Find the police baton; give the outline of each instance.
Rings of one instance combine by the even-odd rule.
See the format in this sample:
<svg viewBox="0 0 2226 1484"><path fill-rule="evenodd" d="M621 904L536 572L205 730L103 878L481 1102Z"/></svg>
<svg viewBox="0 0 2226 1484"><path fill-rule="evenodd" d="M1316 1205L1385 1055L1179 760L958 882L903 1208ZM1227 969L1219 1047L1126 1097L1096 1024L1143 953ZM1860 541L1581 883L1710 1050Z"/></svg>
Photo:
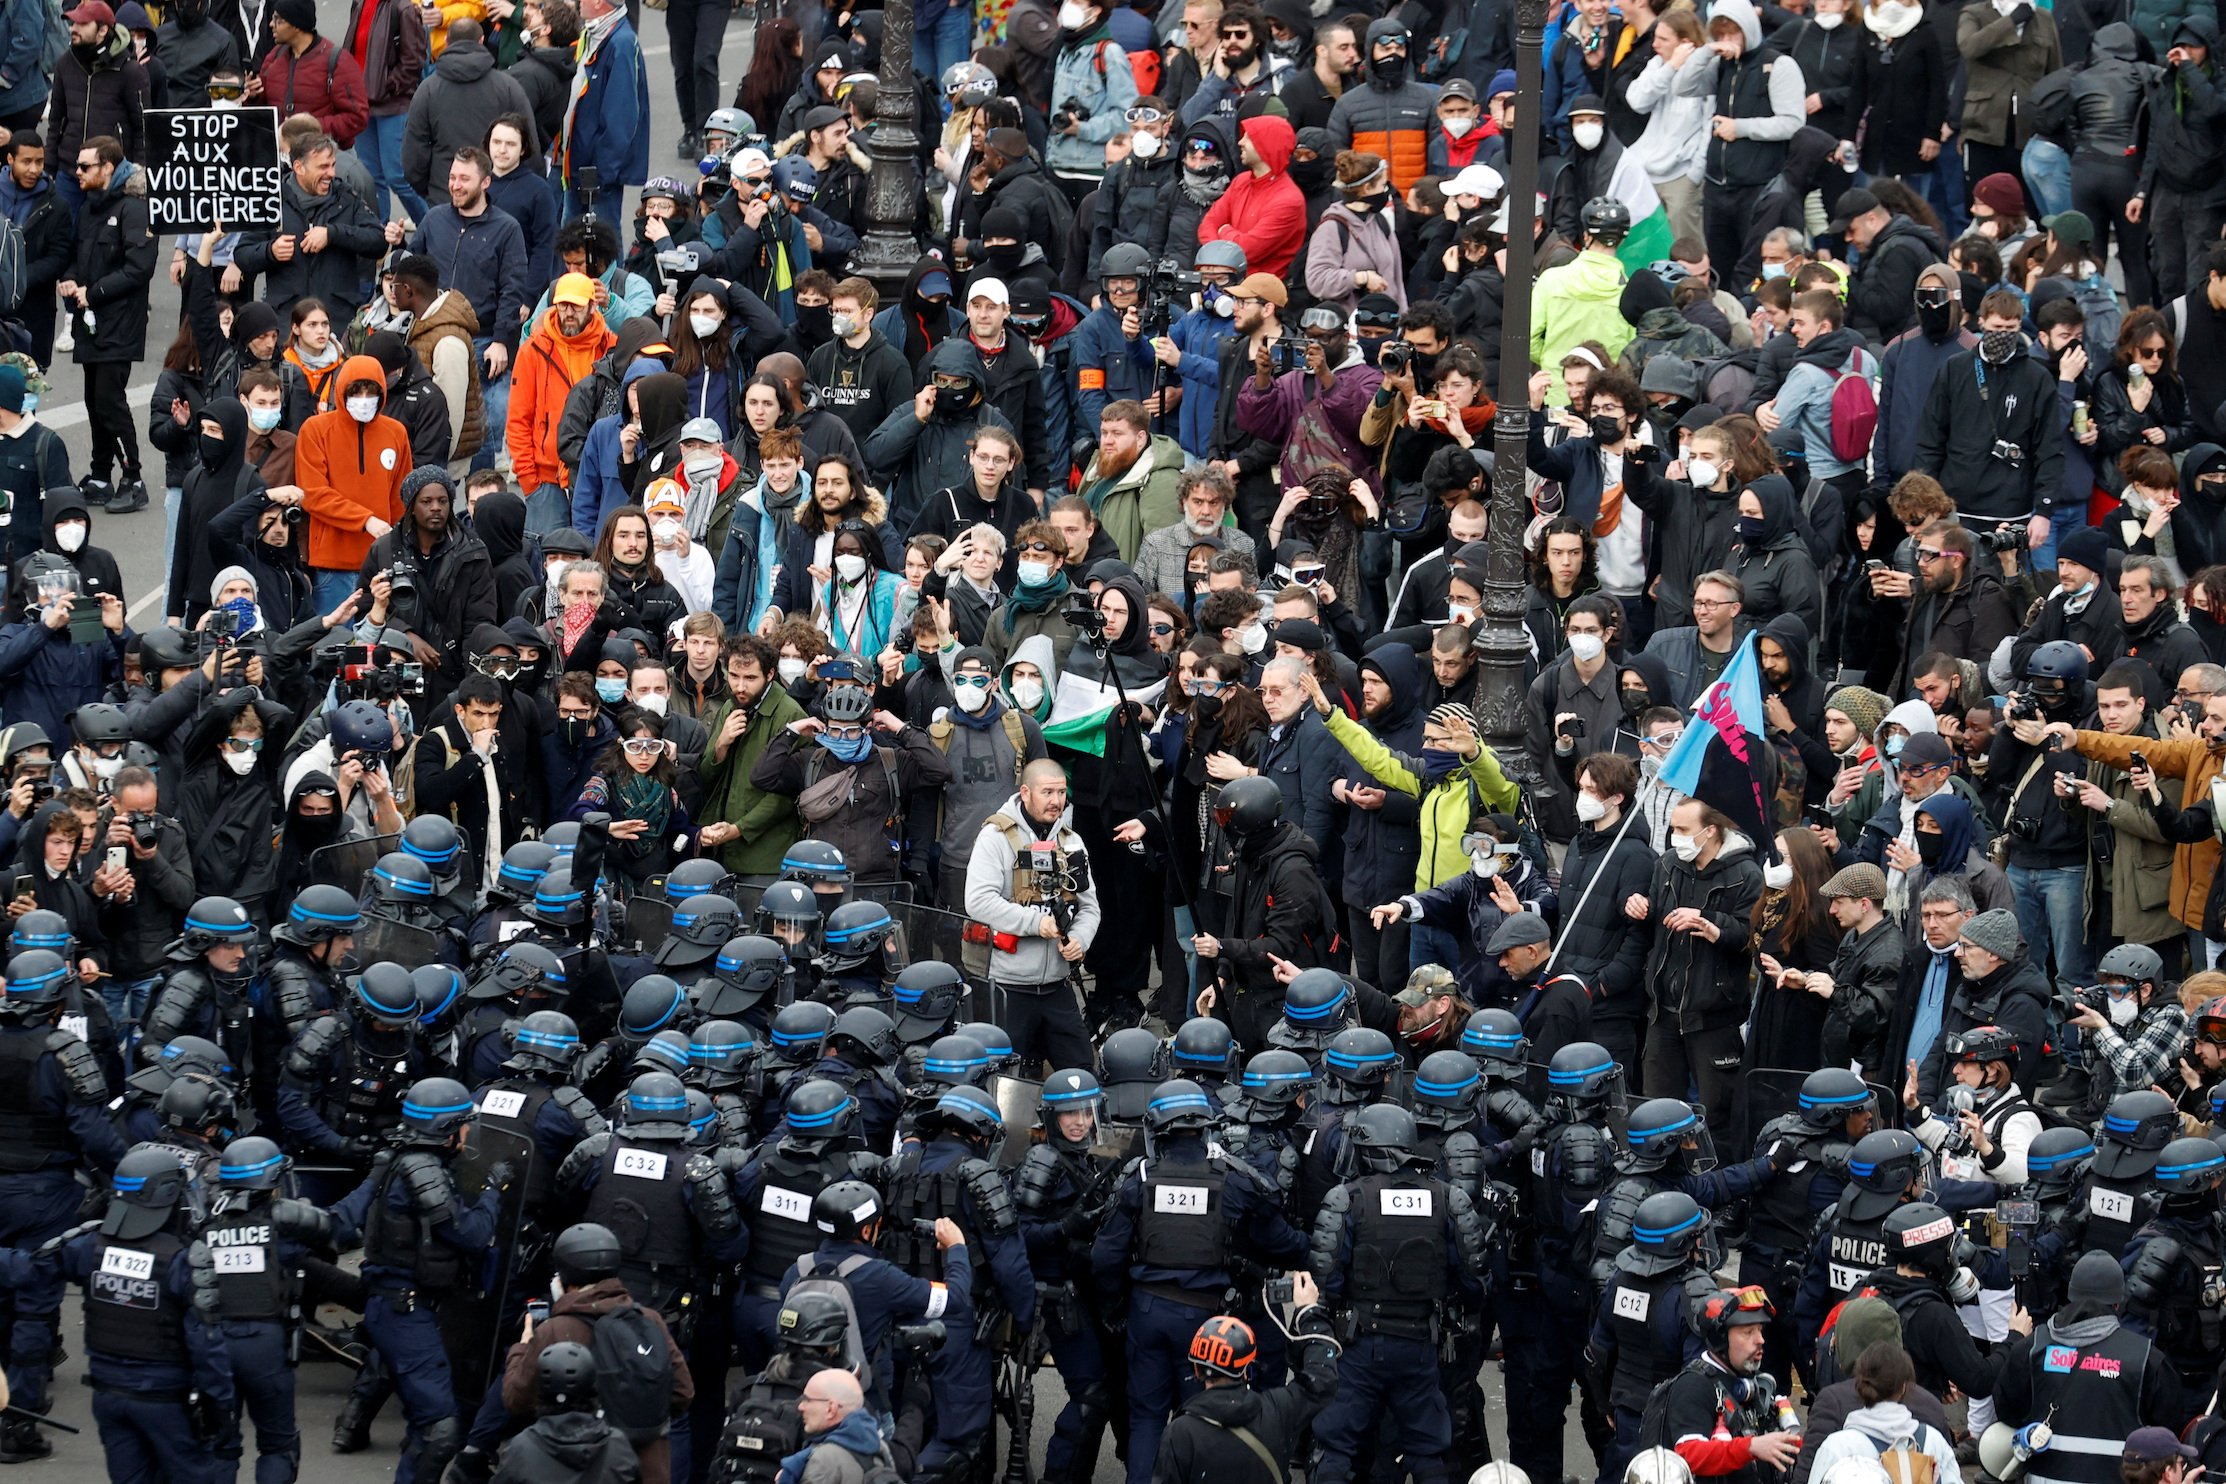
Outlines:
<svg viewBox="0 0 2226 1484"><path fill-rule="evenodd" d="M11 1404L0 1408L0 1416L27 1421L75 1435L81 1435L83 1430L76 1426L65 1423Z"/></svg>

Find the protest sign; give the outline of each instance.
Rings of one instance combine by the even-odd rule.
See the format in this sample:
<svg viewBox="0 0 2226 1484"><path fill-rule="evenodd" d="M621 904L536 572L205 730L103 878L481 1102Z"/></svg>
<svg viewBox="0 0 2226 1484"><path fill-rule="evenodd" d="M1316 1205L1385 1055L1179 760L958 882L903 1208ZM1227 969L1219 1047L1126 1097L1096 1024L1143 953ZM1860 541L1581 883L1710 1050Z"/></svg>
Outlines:
<svg viewBox="0 0 2226 1484"><path fill-rule="evenodd" d="M231 109L147 110L148 200L151 229L158 235L221 226L228 231L278 228L281 224L281 179L277 110L266 106Z"/></svg>

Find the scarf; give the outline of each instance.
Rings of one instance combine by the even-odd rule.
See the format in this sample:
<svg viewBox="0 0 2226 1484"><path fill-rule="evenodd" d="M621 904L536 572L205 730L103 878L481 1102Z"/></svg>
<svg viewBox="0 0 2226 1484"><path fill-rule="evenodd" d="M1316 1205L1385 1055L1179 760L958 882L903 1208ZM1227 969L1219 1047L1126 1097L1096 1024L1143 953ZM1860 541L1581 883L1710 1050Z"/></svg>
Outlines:
<svg viewBox="0 0 2226 1484"><path fill-rule="evenodd" d="M584 603L566 605L561 614L563 652L568 656L573 652L584 637L596 614L597 608Z"/></svg>
<svg viewBox="0 0 2226 1484"><path fill-rule="evenodd" d="M731 456L722 453L720 462L706 475L699 479L682 467L681 471L686 478L683 517L683 525L691 541L701 543L724 479L732 465Z"/></svg>
<svg viewBox="0 0 2226 1484"><path fill-rule="evenodd" d="M672 790L651 773L638 773L624 763L614 791L615 801L620 807L622 818L646 820L651 827L633 842L644 854L659 843L669 822L672 808Z"/></svg>
<svg viewBox="0 0 2226 1484"><path fill-rule="evenodd" d="M603 17L593 20L582 19L581 33L575 45L576 65L560 135L560 175L567 183L572 179L571 143L574 137L575 116L579 104L591 85L590 70L600 48L625 15L624 9L614 9Z"/></svg>
<svg viewBox="0 0 2226 1484"><path fill-rule="evenodd" d="M856 738L838 740L823 731L814 734L814 740L842 762L853 764L860 762L866 757L872 744L870 734L863 734Z"/></svg>
<svg viewBox="0 0 2226 1484"><path fill-rule="evenodd" d="M1017 614L1042 612L1062 601L1069 587L1066 570L1063 565L1049 583L1034 588L1018 584L1004 606L1003 630L1009 637L1015 632L1014 625Z"/></svg>

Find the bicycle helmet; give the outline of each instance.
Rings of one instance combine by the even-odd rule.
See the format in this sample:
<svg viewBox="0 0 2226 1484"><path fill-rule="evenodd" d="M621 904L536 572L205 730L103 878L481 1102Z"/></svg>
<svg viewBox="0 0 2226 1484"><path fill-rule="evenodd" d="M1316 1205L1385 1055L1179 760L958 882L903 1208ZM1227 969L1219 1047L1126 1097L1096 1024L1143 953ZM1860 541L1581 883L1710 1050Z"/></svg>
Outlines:
<svg viewBox="0 0 2226 1484"><path fill-rule="evenodd" d="M560 1341L543 1347L535 1362L536 1386L540 1407L552 1412L584 1412L593 1410L596 1391L597 1368L593 1352L586 1346L576 1342Z"/></svg>
<svg viewBox="0 0 2226 1484"><path fill-rule="evenodd" d="M1195 268L1227 268L1241 278L1248 272L1249 264L1243 248L1236 242L1225 239L1216 239L1199 244L1193 264Z"/></svg>
<svg viewBox="0 0 2226 1484"><path fill-rule="evenodd" d="M1620 199L1610 196L1600 196L1588 201L1581 210L1582 231L1588 236L1605 243L1621 243L1632 230L1632 215L1628 206Z"/></svg>
<svg viewBox="0 0 2226 1484"><path fill-rule="evenodd" d="M624 1254L616 1235L608 1228L599 1224L582 1222L567 1227L556 1238L551 1250L554 1266L562 1282L569 1287L587 1287L604 1278L618 1276Z"/></svg>
<svg viewBox="0 0 2226 1484"><path fill-rule="evenodd" d="M943 92L954 108L974 108L996 96L999 89L996 78L985 66L973 61L960 61L944 70L941 81Z"/></svg>
<svg viewBox="0 0 2226 1484"><path fill-rule="evenodd" d="M1149 252L1141 246L1131 242L1117 242L1102 255L1098 281L1101 288L1108 280L1120 278L1142 280L1150 275L1153 265Z"/></svg>
<svg viewBox="0 0 2226 1484"><path fill-rule="evenodd" d="M811 1208L812 1224L819 1232L839 1242L859 1242L882 1215L880 1196L870 1184L857 1180L842 1180L826 1186L814 1197Z"/></svg>

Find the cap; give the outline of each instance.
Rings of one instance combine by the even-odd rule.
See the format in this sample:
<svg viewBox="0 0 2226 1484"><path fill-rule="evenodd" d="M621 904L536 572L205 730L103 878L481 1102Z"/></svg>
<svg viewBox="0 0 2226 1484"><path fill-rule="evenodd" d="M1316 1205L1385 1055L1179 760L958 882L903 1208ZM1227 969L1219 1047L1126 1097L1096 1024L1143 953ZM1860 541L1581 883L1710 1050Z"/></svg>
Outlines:
<svg viewBox="0 0 2226 1484"><path fill-rule="evenodd" d="M981 277L970 282L967 292L968 300L983 298L997 304L1009 306L1011 301L1008 289L1003 280L993 277Z"/></svg>
<svg viewBox="0 0 2226 1484"><path fill-rule="evenodd" d="M849 116L846 110L830 104L822 104L809 109L803 117L803 127L808 132L820 129L845 119Z"/></svg>
<svg viewBox="0 0 2226 1484"><path fill-rule="evenodd" d="M643 502L644 508L650 510L665 508L684 510L686 497L684 489L678 482L669 478L653 480L644 491Z"/></svg>
<svg viewBox="0 0 2226 1484"><path fill-rule="evenodd" d="M1009 160L1017 160L1027 157L1029 148L1026 135L1020 129L1009 127L1001 127L989 131L986 137L986 143L1000 155Z"/></svg>
<svg viewBox="0 0 2226 1484"><path fill-rule="evenodd" d="M2095 235L2092 221L2085 213L2075 210L2066 210L2045 219L2044 224L2062 243L2078 245L2092 245Z"/></svg>
<svg viewBox="0 0 2226 1484"><path fill-rule="evenodd" d="M949 296L952 292L952 281L948 272L941 269L934 269L922 275L916 285L917 292L923 298L928 298L938 295Z"/></svg>
<svg viewBox="0 0 2226 1484"><path fill-rule="evenodd" d="M1281 279L1267 273L1254 273L1247 276L1232 292L1231 297L1238 299L1260 299L1280 308L1288 306L1288 290Z"/></svg>
<svg viewBox="0 0 2226 1484"><path fill-rule="evenodd" d="M1450 970L1437 964L1425 964L1412 971L1405 987L1392 997L1396 1003L1411 1007L1421 1007L1432 997L1443 997L1459 993L1456 978Z"/></svg>
<svg viewBox="0 0 2226 1484"><path fill-rule="evenodd" d="M1845 233L1853 219L1880 208L1881 202L1874 193L1859 187L1843 192L1836 204L1827 231L1834 233Z"/></svg>
<svg viewBox="0 0 2226 1484"><path fill-rule="evenodd" d="M1271 642L1291 644L1310 653L1324 651L1328 646L1328 639L1319 625L1310 620L1293 618L1280 621L1271 626L1269 635Z"/></svg>
<svg viewBox="0 0 2226 1484"><path fill-rule="evenodd" d="M1474 84L1464 78L1452 78L1440 85L1439 100L1441 102L1448 98L1459 98L1473 103L1478 101Z"/></svg>
<svg viewBox="0 0 2226 1484"><path fill-rule="evenodd" d="M1462 169L1442 186L1447 197L1470 196L1482 199L1496 199L1505 189L1504 179L1497 171L1487 165L1473 164Z"/></svg>
<svg viewBox="0 0 2226 1484"><path fill-rule="evenodd" d="M552 303L580 305L591 305L594 301L594 280L586 275L578 273L566 273L557 280L552 292Z"/></svg>
<svg viewBox="0 0 2226 1484"><path fill-rule="evenodd" d="M1908 738L1897 762L1900 771L1906 772L1912 769L1928 769L1950 762L1954 756L1948 740L1935 733L1919 733Z"/></svg>
<svg viewBox="0 0 2226 1484"><path fill-rule="evenodd" d="M724 439L719 424L714 420L707 417L697 417L683 424L680 431L680 442L696 441L723 445Z"/></svg>
<svg viewBox="0 0 2226 1484"><path fill-rule="evenodd" d="M1965 922L1959 932L1961 939L2002 960L2013 961L2019 956L2022 940L2015 915L2007 909L1997 908L1978 914Z"/></svg>
<svg viewBox="0 0 2226 1484"><path fill-rule="evenodd" d="M102 0L84 0L74 8L66 12L64 18L75 23L88 23L104 25L113 25L115 17L111 7Z"/></svg>
<svg viewBox="0 0 2226 1484"><path fill-rule="evenodd" d="M816 72L830 70L847 71L851 63L851 59L846 49L838 45L823 49L817 62L812 70Z"/></svg>
<svg viewBox="0 0 2226 1484"><path fill-rule="evenodd" d="M1837 871L1825 884L1822 893L1825 897L1861 897L1882 903L1887 893L1887 883L1883 871L1876 865L1866 862L1860 862Z"/></svg>
<svg viewBox="0 0 2226 1484"><path fill-rule="evenodd" d="M1606 109L1603 100L1597 95L1586 93L1577 96L1567 110L1569 115L1591 114L1604 116Z"/></svg>
<svg viewBox="0 0 2226 1484"><path fill-rule="evenodd" d="M754 148L746 148L737 152L731 159L731 170L734 175L741 176L757 170L770 171L772 164L771 158L764 151Z"/></svg>
<svg viewBox="0 0 2226 1484"><path fill-rule="evenodd" d="M1494 957L1516 947L1551 942L1551 933L1544 918L1537 913L1525 911L1510 915L1493 934L1486 946L1486 955Z"/></svg>
<svg viewBox="0 0 2226 1484"><path fill-rule="evenodd" d="M2004 172L1997 172L1979 180L1973 190L1974 200L1996 213L2021 218L2026 214L2026 202L2023 188L2017 176Z"/></svg>
<svg viewBox="0 0 2226 1484"><path fill-rule="evenodd" d="M2160 1426L2149 1426L2136 1429L2125 1438L2123 1458L2132 1461L2156 1462L2174 1458L2193 1459L2199 1456L2196 1449L2180 1442L2174 1431Z"/></svg>

